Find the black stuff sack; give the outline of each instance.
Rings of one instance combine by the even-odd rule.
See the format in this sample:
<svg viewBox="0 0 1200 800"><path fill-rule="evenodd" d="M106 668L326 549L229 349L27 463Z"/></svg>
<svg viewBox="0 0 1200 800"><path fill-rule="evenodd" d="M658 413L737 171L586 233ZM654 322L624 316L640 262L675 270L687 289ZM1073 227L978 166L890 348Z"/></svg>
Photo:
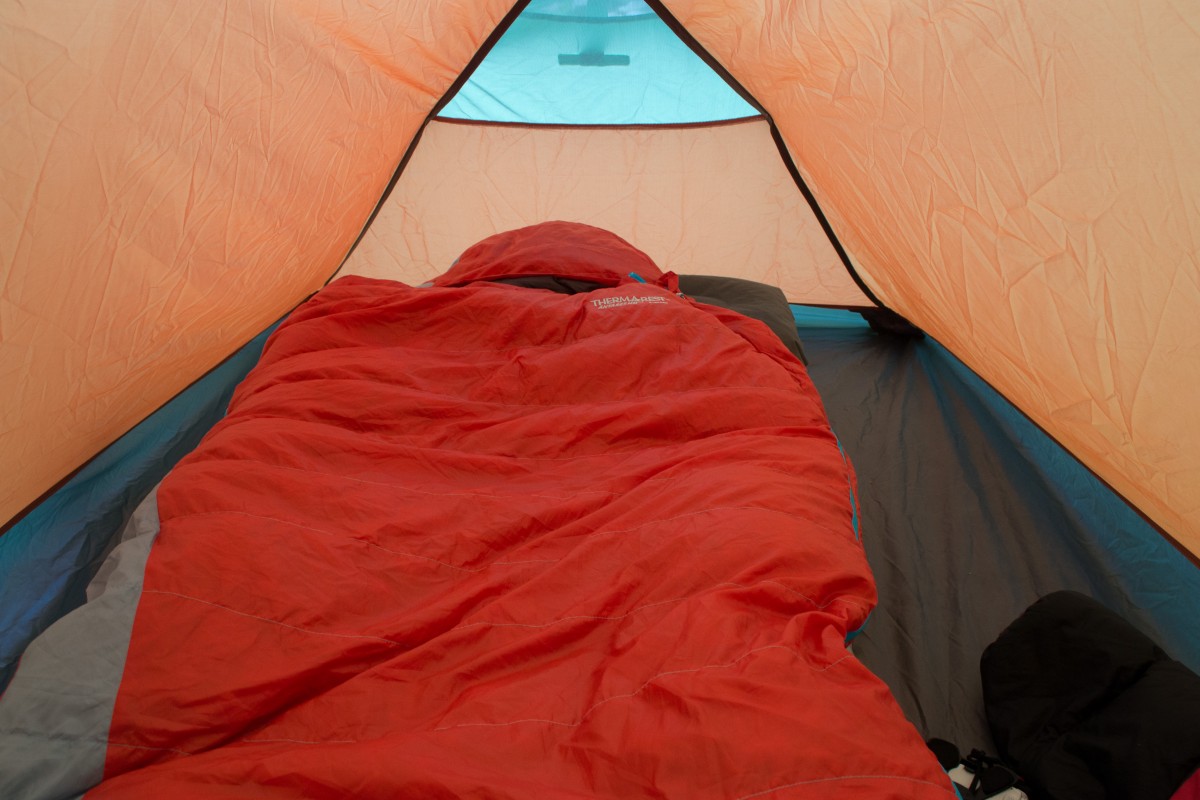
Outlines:
<svg viewBox="0 0 1200 800"><path fill-rule="evenodd" d="M1200 677L1170 657L1144 634L1096 601L1078 593L1062 591L1044 597L1032 605L986 649L980 662L986 714L999 753L1028 780L1034 800L1168 800L1200 767Z"/></svg>

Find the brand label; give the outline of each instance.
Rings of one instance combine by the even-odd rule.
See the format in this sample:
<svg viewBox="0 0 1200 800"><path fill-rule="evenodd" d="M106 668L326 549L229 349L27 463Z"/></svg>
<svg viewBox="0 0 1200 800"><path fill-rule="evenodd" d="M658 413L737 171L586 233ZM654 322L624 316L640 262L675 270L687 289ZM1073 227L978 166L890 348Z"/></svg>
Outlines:
<svg viewBox="0 0 1200 800"><path fill-rule="evenodd" d="M599 309L645 304L665 304L667 301L665 297L659 296L648 296L629 295L625 296L614 296L596 299L590 301L593 306Z"/></svg>

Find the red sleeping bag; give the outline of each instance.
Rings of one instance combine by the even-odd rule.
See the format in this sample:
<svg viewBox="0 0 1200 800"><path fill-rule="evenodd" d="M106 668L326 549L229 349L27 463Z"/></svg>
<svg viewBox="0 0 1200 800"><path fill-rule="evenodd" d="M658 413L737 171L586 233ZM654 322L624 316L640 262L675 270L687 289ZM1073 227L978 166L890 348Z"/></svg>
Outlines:
<svg viewBox="0 0 1200 800"><path fill-rule="evenodd" d="M949 782L884 687L844 647L876 602L873 583L855 528L853 477L804 368L762 323L684 299L646 257L614 236L585 226L552 223L495 237L471 249L433 288L351 277L333 283L300 308L274 333L259 364L237 391L227 416L165 480L158 493L159 530L149 555L104 747L103 780L87 797L272 797L953 798ZM513 274L554 274L600 283L604 288L569 296L486 281Z"/></svg>

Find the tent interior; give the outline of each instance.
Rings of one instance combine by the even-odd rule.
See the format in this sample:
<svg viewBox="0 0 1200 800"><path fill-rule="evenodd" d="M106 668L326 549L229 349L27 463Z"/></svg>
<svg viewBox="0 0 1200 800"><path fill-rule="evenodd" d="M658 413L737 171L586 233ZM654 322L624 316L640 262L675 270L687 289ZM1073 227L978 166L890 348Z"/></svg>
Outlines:
<svg viewBox="0 0 1200 800"><path fill-rule="evenodd" d="M920 733L990 749L977 668L982 649L1037 597L1065 587L1090 595L1126 617L1195 671L1200 667L1200 417L1190 410L1200 377L1200 236L1200 18L1171 0L1099 7L1083 0L1044 4L722 2L717 0L590 0L241 3L223 8L142 0L63 13L49 5L13 4L0 11L4 200L0 215L0 374L4 374L0 554L0 688L9 680L28 641L83 601L85 588L137 503L218 419L278 319L334 278L354 274L419 284L445 272L467 247L491 234L547 220L580 221L616 232L668 271L747 278L780 287L793 307L813 379L858 477L862 534L881 599L854 652L887 683ZM882 305L924 335L878 333L854 312Z"/></svg>

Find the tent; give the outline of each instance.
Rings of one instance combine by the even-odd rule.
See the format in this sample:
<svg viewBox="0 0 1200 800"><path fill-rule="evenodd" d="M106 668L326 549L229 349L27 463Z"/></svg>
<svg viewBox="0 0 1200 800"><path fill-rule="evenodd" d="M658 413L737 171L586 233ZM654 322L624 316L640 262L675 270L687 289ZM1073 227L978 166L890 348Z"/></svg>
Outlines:
<svg viewBox="0 0 1200 800"><path fill-rule="evenodd" d="M886 343L845 317L798 311L831 415L868 485L895 502L863 513L866 535L897 544L880 575L885 597L938 596L944 609L993 606L979 640L1022 606L1030 589L1081 583L1149 626L1177 656L1200 666L1196 553L1200 551L1200 418L1188 411L1200 377L1197 227L1200 193L1200 54L1196 11L1165 0L1123 5L986 3L575 0L238 3L219 7L144 0L113 6L7 5L0 14L4 124L0 371L6 377L1 428L0 671L7 677L27 640L82 599L82 589L132 506L215 418L272 323L337 274L387 275L418 283L444 270L466 246L492 232L557 217L613 229L672 271L743 276L780 286L793 303L816 307L890 309L930 338ZM948 703L966 700L971 647L950 661L908 666ZM939 484L919 456L935 440L963 483L933 503L913 486ZM966 563L995 574L967 577L971 601L947 589ZM1005 593L1006 576L1027 569L1042 577ZM883 643L877 660L863 657L884 675L898 656ZM954 556L918 576L932 561L919 542ZM934 713L910 698L910 716Z"/></svg>

